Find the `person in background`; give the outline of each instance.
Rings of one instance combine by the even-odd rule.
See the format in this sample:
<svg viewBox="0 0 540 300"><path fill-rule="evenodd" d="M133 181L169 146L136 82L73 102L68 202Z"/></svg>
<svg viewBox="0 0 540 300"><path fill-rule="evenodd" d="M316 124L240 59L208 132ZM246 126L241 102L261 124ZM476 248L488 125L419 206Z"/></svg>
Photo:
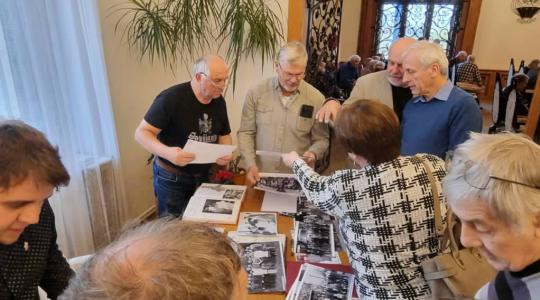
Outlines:
<svg viewBox="0 0 540 300"><path fill-rule="evenodd" d="M536 59L533 59L528 65L524 67L524 73L530 77L535 74L532 73L530 75L529 72L538 72L538 70L540 66L540 60Z"/></svg>
<svg viewBox="0 0 540 300"><path fill-rule="evenodd" d="M527 116L529 109L529 101L526 96L525 91L527 87L529 79L527 75L520 73L513 75L510 85L504 88L500 96L499 101L499 116L498 121L499 125L506 122L511 120L511 125L506 126L507 130L510 131L512 130L517 131L519 130L518 118L517 117L518 115L523 116ZM506 115L508 111L508 101L511 91L516 91L516 100L513 114L511 117Z"/></svg>
<svg viewBox="0 0 540 300"><path fill-rule="evenodd" d="M483 84L479 70L475 62L475 57L472 55L468 55L466 62L459 64L457 68L456 80L458 83L463 82L476 85L482 88Z"/></svg>
<svg viewBox="0 0 540 300"><path fill-rule="evenodd" d="M400 156L400 125L397 117L391 108L376 101L368 100L359 100L341 110L335 123L336 137L357 167L336 172L329 176L320 176L300 158L295 151L282 155L284 163L291 167L307 198L322 210L337 217L346 242L352 267L355 273L357 292L362 300L381 299L431 299L431 291L423 275L421 263L437 254L437 237L433 219L433 210L434 200L426 168L430 170L438 187L446 173L444 161L436 156L425 154L409 157ZM440 206L442 214L446 214L446 203L439 188Z"/></svg>
<svg viewBox="0 0 540 300"><path fill-rule="evenodd" d="M540 294L540 167L540 147L524 135L506 133L489 135L472 133L470 138L456 149L448 174L443 181L443 187L449 204L454 213L461 221L461 244L469 248L477 248L492 266L499 271L495 278L478 291L475 299L486 300L521 299L537 299Z"/></svg>
<svg viewBox="0 0 540 300"><path fill-rule="evenodd" d="M193 79L189 81L171 87L161 92L154 101L135 132L135 139L140 145L154 156L153 167L153 184L158 203L158 212L160 217L170 215L181 217L191 197L199 185L208 180L211 164L189 164L196 158L196 154L184 151L182 147L190 140L208 143L231 144L230 128L225 101L221 95L226 87L229 74L229 69L226 63L221 57L214 55L206 55L195 62L193 69ZM231 154L215 160L218 165L227 165L232 158Z"/></svg>
<svg viewBox="0 0 540 300"><path fill-rule="evenodd" d="M247 295L247 275L234 248L226 237L211 227L201 224L184 222L177 219L163 218L130 228L122 233L114 242L98 252L82 265L77 274L60 298L67 300L126 300L131 299L158 300L245 300Z"/></svg>
<svg viewBox="0 0 540 300"><path fill-rule="evenodd" d="M406 37L395 40L390 46L388 54L388 66L386 70L373 73L359 78L354 87L349 98L344 104L345 106L353 103L355 99L372 99L380 101L393 109L401 121L402 117L402 112L405 105L412 97L411 91L403 81L402 55L408 47L417 40ZM338 100L329 99L317 113L316 117L318 121L327 123L335 119L342 107Z"/></svg>
<svg viewBox="0 0 540 300"><path fill-rule="evenodd" d="M20 121L6 120L0 122L0 299L13 299L30 300L39 299L38 286L42 288L50 299L56 299L67 286L73 272L58 247L54 214L48 200L59 186L65 186L69 183L70 177L60 158L58 150L50 144L42 133L34 128Z"/></svg>
<svg viewBox="0 0 540 300"><path fill-rule="evenodd" d="M471 95L451 83L448 79L448 62L441 46L425 41L413 43L403 54L403 67L404 71L403 82L408 86L415 97L408 102L403 110L401 155L413 155L419 153L428 153L444 158L454 150L456 146L467 140L471 131L478 132L482 131L482 116L478 106Z"/></svg>
<svg viewBox="0 0 540 300"><path fill-rule="evenodd" d="M461 50L452 58L448 61L448 67L451 68L455 65L457 66L458 65L466 61L468 55L466 51L462 50Z"/></svg>
<svg viewBox="0 0 540 300"><path fill-rule="evenodd" d="M346 63L342 64L339 68L337 78L337 83L338 87L342 89L344 93L345 97L348 97L359 75L358 69L361 61L361 57L357 55L352 55Z"/></svg>
<svg viewBox="0 0 540 300"><path fill-rule="evenodd" d="M253 185L260 180L259 172L287 172L288 168L282 164L279 157L264 156L256 155L256 150L269 151L283 153L294 150L301 153L306 160L313 166L319 158L323 157L328 148L329 131L326 124L315 122L315 112L324 104L324 96L315 88L303 80L307 63L307 53L304 45L298 42L289 42L279 50L275 64L277 76L267 79L250 89L247 93L243 108L240 126L238 133L238 144L240 152L244 159L247 171L246 178L248 185Z"/></svg>

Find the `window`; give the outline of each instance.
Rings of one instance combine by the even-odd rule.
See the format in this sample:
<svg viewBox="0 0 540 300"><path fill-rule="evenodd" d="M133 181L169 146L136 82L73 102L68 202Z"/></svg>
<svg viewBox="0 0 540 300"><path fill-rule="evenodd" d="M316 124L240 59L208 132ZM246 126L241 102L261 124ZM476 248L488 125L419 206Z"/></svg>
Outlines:
<svg viewBox="0 0 540 300"><path fill-rule="evenodd" d="M376 53L382 53L387 58L388 49L392 41L400 37L404 36L433 41L438 40L441 46L449 55L453 53L457 32L459 29L459 20L463 0L424 0L410 1L382 0L378 6L374 49Z"/></svg>

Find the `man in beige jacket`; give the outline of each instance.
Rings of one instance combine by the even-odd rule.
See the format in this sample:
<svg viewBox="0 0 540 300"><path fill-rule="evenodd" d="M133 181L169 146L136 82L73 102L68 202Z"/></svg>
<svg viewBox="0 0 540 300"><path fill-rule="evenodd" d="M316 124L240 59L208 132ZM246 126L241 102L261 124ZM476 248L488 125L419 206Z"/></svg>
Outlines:
<svg viewBox="0 0 540 300"><path fill-rule="evenodd" d="M323 157L328 148L329 142L329 134L327 125L316 121L314 115L324 104L324 96L312 86L303 80L307 63L307 53L304 45L298 42L290 42L280 49L275 65L277 76L266 79L249 90L244 103L240 127L238 131L238 145L247 170L246 179L249 185L255 184L259 179L259 172L289 173L290 169L282 163L280 155L274 156L269 155L265 156L256 155L256 150L260 150L278 153L286 153L293 151L300 153L309 164L314 166L316 161Z"/></svg>
<svg viewBox="0 0 540 300"><path fill-rule="evenodd" d="M349 97L343 105L348 105L356 100L363 99L377 100L385 104L394 109L400 120L401 120L403 108L408 100L413 98L409 88L403 85L403 80L402 55L408 47L417 40L406 37L394 41L390 47L389 51L388 66L386 70L368 74L359 78L356 83ZM318 111L316 117L319 122L324 122L328 123L330 120L334 120L341 109L340 103L336 100L326 102L322 108Z"/></svg>

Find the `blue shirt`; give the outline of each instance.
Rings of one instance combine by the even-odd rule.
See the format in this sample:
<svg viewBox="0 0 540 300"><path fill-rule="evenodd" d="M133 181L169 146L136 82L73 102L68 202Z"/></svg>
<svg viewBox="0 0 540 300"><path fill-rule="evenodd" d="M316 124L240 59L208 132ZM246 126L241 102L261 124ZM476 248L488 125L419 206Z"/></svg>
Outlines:
<svg viewBox="0 0 540 300"><path fill-rule="evenodd" d="M427 101L423 96L417 96L412 99L406 105L403 112L401 150L401 154L405 156L413 155L419 153L426 153L436 155L444 159L448 151L452 151L460 144L469 138L469 131L481 132L482 128L482 116L478 106L471 95L459 88L454 86L448 81L437 93L431 101Z"/></svg>

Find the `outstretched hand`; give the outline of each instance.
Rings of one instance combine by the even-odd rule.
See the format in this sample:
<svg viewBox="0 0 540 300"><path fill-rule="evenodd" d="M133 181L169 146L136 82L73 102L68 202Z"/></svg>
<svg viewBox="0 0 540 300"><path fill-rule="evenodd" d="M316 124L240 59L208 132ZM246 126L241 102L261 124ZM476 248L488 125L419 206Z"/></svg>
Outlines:
<svg viewBox="0 0 540 300"><path fill-rule="evenodd" d="M282 159L285 165L286 165L289 167L291 167L295 160L299 159L300 157L296 151L292 151L292 152L282 154Z"/></svg>

